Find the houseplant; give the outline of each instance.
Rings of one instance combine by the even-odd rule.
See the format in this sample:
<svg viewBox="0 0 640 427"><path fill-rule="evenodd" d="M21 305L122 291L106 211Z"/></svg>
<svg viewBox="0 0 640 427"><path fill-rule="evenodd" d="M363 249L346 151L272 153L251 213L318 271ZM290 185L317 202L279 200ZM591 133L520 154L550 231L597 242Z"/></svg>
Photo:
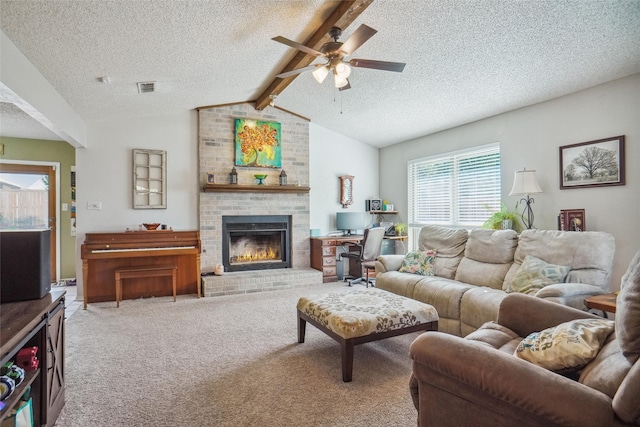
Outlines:
<svg viewBox="0 0 640 427"><path fill-rule="evenodd" d="M407 233L407 225L403 223L396 223L394 226L396 234L396 236L405 236Z"/></svg>
<svg viewBox="0 0 640 427"><path fill-rule="evenodd" d="M499 211L495 212L483 223L482 227L490 229L503 229L503 221L511 221L511 227L509 227L519 233L522 231L522 226L520 220L520 216L514 211L509 210L505 204L501 202L501 206ZM517 202L516 204L516 210L517 208Z"/></svg>

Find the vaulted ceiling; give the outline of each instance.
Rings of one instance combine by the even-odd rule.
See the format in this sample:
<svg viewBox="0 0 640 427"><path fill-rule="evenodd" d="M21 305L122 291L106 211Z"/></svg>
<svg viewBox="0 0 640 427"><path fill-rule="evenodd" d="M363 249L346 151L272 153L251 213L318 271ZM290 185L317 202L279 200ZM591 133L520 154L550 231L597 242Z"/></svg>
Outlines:
<svg viewBox="0 0 640 427"><path fill-rule="evenodd" d="M362 23L377 31L352 57L407 63L402 74L354 67L350 77L351 89L341 92L334 88L330 78L319 85L309 71L284 82L274 79L297 54L300 65L313 59L271 39L278 36L320 48L315 34L344 2L321 0L137 0L0 0L0 28L13 42L86 123L146 115L161 115L205 106L259 100L277 93L274 105L306 117L319 125L377 147L385 146L554 98L640 72L640 2L636 0L521 1L501 0L356 0L339 17L348 24L340 41L344 41ZM60 139L6 100L0 104L1 135L50 139ZM139 94L136 82L156 81L156 93ZM109 76L111 83L101 83L99 77Z"/></svg>

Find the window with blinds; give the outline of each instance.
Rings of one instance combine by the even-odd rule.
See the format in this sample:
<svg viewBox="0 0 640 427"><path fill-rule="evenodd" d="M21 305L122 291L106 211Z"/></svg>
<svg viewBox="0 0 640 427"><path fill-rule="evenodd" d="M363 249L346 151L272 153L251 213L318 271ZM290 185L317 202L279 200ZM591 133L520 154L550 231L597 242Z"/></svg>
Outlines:
<svg viewBox="0 0 640 427"><path fill-rule="evenodd" d="M408 190L409 208L408 217L409 227L419 227L425 224L433 224L464 227L479 227L494 212L500 210L501 192L500 169L500 147L498 142L474 148L410 161L408 165Z"/></svg>

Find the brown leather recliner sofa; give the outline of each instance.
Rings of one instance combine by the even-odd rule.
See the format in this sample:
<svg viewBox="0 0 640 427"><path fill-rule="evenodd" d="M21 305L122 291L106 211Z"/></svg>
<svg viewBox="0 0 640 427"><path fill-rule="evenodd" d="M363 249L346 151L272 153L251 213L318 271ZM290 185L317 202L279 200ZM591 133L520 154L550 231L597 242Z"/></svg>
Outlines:
<svg viewBox="0 0 640 427"><path fill-rule="evenodd" d="M464 338L438 332L431 332L420 335L411 345L410 355L413 360L413 373L410 388L418 414L418 426L592 426L596 427L640 425L640 301L640 252L637 252L622 280L621 290L618 296L614 330L608 337L593 360L569 377L515 357L513 353L519 342L529 334L575 319L597 317L585 312L524 294L509 294L500 302L497 324L490 322Z"/></svg>

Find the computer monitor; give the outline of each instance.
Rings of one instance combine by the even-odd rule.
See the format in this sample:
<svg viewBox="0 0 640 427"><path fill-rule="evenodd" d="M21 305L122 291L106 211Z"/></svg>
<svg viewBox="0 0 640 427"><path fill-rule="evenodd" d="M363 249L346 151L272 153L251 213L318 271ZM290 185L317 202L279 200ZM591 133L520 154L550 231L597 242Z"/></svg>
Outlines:
<svg viewBox="0 0 640 427"><path fill-rule="evenodd" d="M336 226L337 230L343 231L343 235L350 235L359 230L363 230L365 226L365 216L364 212L338 212L336 215Z"/></svg>

